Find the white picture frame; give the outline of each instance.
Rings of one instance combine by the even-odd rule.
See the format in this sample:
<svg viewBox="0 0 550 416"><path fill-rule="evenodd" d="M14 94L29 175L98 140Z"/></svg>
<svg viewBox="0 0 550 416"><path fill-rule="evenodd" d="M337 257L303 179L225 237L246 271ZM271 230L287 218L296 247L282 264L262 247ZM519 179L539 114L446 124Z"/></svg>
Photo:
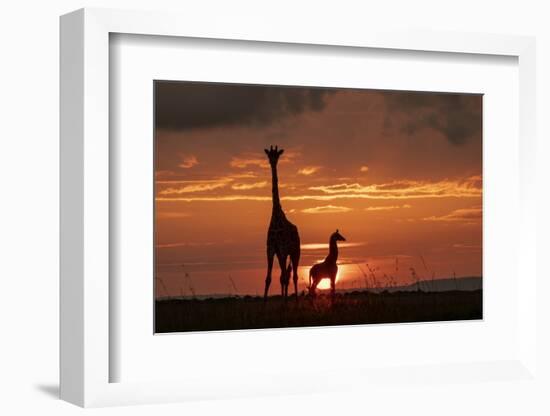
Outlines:
<svg viewBox="0 0 550 416"><path fill-rule="evenodd" d="M482 379L471 375L477 372L491 375L490 379L523 380L537 378L536 348L536 267L535 167L535 39L528 37L460 33L402 32L367 29L332 32L314 26L306 33L296 27L280 27L262 22L235 23L220 18L207 27L186 15L97 9L83 9L61 17L61 294L60 327L61 398L82 407L192 400L198 398L233 397L290 392L333 391L351 386L372 383L375 379L388 381L397 374L402 380L404 373L388 368L372 369L368 374L344 368L336 370L337 378L350 381L327 384L316 383L316 374L293 375L291 381L282 372L260 382L235 381L224 389L205 377L173 382L169 381L140 383L110 382L109 364L116 359L109 347L111 299L109 295L110 181L109 134L109 36L114 33L267 42L279 42L283 44L329 45L336 47L377 48L460 54L504 55L518 58L519 69L520 205L518 267L525 275L524 283L518 291L519 344L517 357L506 361L418 366L416 376L423 380L432 380L442 372L447 379L478 382Z"/></svg>

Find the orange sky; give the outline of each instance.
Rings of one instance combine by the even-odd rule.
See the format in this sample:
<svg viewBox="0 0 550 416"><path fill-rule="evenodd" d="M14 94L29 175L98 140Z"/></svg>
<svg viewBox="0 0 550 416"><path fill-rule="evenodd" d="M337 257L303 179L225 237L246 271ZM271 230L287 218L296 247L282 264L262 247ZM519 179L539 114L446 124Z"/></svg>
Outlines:
<svg viewBox="0 0 550 416"><path fill-rule="evenodd" d="M481 276L482 141L481 137L482 97L478 95L277 87L169 82L155 82L156 206L156 295L163 296L216 293L262 294L265 276L266 235L271 213L271 174L263 149L275 144L285 149L278 166L282 205L289 220L298 226L302 243L300 279L307 279L309 267L326 256L329 236L337 227L348 241L340 250L338 287L362 287L369 266L374 271L379 285L412 283L411 266L421 278L460 276ZM271 294L279 293L278 272L275 268Z"/></svg>

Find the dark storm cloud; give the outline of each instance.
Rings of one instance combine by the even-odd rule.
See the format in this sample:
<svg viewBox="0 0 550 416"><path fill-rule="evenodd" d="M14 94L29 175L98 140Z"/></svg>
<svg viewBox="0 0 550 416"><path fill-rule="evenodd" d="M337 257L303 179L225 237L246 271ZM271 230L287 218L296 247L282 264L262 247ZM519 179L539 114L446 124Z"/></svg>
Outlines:
<svg viewBox="0 0 550 416"><path fill-rule="evenodd" d="M325 105L324 99L330 90L295 87L263 86L231 84L155 81L155 113L156 127L175 130L185 130L236 125L264 126L277 121L287 116L294 115L307 111L321 111Z"/></svg>
<svg viewBox="0 0 550 416"><path fill-rule="evenodd" d="M394 126L393 117L402 113L405 117L405 121L400 122L400 130L411 136L424 128L431 128L441 133L452 145L461 145L475 137L480 137L482 126L482 96L477 94L461 94L394 92L384 92L388 110L385 122L386 127Z"/></svg>

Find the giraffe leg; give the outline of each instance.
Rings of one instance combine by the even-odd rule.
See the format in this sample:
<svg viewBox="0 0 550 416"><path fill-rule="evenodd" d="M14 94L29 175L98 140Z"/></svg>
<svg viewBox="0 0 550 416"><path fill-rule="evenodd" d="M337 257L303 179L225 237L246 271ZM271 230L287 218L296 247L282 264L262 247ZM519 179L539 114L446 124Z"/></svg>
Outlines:
<svg viewBox="0 0 550 416"><path fill-rule="evenodd" d="M264 299L264 303L267 299L268 291L270 286L271 280L274 257L274 253L272 253L268 252L267 257L267 267L268 265L267 275L265 280Z"/></svg>
<svg viewBox="0 0 550 416"><path fill-rule="evenodd" d="M336 276L334 275L335 276L331 276L331 296L334 297L335 293L335 284Z"/></svg>
<svg viewBox="0 0 550 416"><path fill-rule="evenodd" d="M314 298L316 295L316 290L318 283L319 285L320 280L316 277L314 277L312 283L312 284L310 287L310 293Z"/></svg>
<svg viewBox="0 0 550 416"><path fill-rule="evenodd" d="M292 264L290 259L289 257L289 262L287 268L286 280L285 285L285 296L288 296L288 290L290 282L291 274L292 272L293 274Z"/></svg>
<svg viewBox="0 0 550 416"><path fill-rule="evenodd" d="M286 300L285 291L285 287L287 284L287 269L286 264L287 256L278 255L279 267L280 265L281 273L280 277L281 289L281 293L282 297Z"/></svg>
<svg viewBox="0 0 550 416"><path fill-rule="evenodd" d="M288 290L290 282L292 270L292 267L291 262L289 257L288 267L287 265L287 267L285 277L285 298L289 297L288 296Z"/></svg>
<svg viewBox="0 0 550 416"><path fill-rule="evenodd" d="M295 298L297 302L298 298L298 271L299 257L299 253L298 255L294 255L291 260L292 262L293 275L293 279L295 294Z"/></svg>

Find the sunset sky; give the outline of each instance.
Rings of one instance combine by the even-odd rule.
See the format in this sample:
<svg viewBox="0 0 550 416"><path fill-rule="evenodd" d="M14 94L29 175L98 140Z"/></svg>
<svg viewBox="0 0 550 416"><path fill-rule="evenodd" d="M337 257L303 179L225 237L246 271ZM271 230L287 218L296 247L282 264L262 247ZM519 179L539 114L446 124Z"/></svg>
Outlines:
<svg viewBox="0 0 550 416"><path fill-rule="evenodd" d="M299 290L305 288L309 268L327 255L329 235L338 228L348 241L340 246L338 288L365 287L364 274L373 269L380 285L413 283L412 267L420 278L482 276L482 96L478 95L218 84L156 81L155 88L156 213L155 219L157 296L175 296L196 294L262 294L266 272L266 236L271 214L271 172L263 149L273 144L285 149L278 166L281 200L288 219L298 227L302 244ZM280 293L277 265L270 294Z"/></svg>

